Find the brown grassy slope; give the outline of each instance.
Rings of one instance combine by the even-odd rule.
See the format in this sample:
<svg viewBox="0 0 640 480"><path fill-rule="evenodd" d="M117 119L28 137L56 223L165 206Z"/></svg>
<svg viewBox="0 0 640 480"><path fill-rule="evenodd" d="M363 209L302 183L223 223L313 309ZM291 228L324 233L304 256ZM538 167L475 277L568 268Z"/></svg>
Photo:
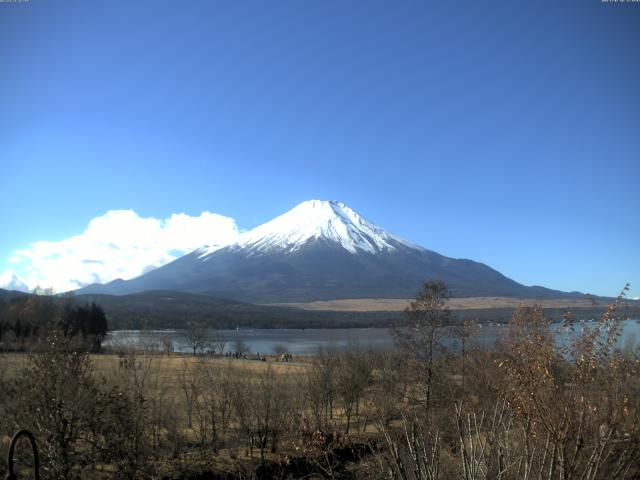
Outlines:
<svg viewBox="0 0 640 480"><path fill-rule="evenodd" d="M471 297L467 298L451 298L448 303L450 309L455 310L504 308L514 308L522 304L530 305L536 303L542 304L546 308L588 308L593 306L592 301L586 298L574 299L549 299L545 300L502 297ZM403 311L412 299L382 299L370 298L368 299L348 299L310 302L304 303L282 303L274 305L298 308L305 310L320 311L361 312L394 312Z"/></svg>

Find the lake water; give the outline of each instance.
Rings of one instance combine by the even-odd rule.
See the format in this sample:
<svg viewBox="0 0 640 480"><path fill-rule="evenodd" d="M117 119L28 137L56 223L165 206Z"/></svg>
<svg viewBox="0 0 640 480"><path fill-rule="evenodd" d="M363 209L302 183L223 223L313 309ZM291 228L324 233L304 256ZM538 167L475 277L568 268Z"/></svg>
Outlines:
<svg viewBox="0 0 640 480"><path fill-rule="evenodd" d="M225 351L234 350L233 343L241 340L252 353L271 354L277 346L282 346L292 354L303 355L316 353L320 348L324 349L335 348L340 350L353 347L381 349L394 347L393 340L388 329L376 328L360 328L356 329L263 329L215 330L208 331L210 338L222 337L226 343ZM164 338L170 338L175 352L191 352L191 350L181 330L158 330L152 331L120 330L109 333L104 343L106 347L116 347L120 345L135 345L160 349ZM627 320L622 322L623 326L619 341L620 346L625 348L638 348L640 339L640 320ZM492 345L506 330L506 326L483 326L478 331L478 342L483 346ZM557 341L561 344L570 342L571 332L555 323L552 328L557 334ZM594 322L577 322L575 328L575 332L580 332L582 328L589 328ZM455 348L456 344L450 341L448 346Z"/></svg>

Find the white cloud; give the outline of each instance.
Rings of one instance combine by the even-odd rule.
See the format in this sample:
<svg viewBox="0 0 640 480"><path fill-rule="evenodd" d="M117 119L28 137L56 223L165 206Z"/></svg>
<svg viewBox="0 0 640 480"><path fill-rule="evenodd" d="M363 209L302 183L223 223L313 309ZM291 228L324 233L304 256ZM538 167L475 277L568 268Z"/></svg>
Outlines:
<svg viewBox="0 0 640 480"><path fill-rule="evenodd" d="M167 263L203 245L209 245L221 247L235 241L238 235L238 230L234 219L205 211L196 218L182 213L172 215L167 219L142 218L132 210L113 210L91 220L83 233L57 242L41 241L31 243L28 248L14 251L8 259L13 268L0 273L0 288L32 289L38 286L51 287L57 292L72 290L94 282L104 283L118 278L129 279Z"/></svg>

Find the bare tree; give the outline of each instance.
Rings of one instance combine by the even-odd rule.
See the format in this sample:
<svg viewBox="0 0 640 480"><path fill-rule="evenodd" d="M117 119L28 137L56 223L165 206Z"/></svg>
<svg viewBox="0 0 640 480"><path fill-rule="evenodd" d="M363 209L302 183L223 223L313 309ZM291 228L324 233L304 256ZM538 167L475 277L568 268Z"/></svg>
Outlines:
<svg viewBox="0 0 640 480"><path fill-rule="evenodd" d="M322 430L333 417L334 400L336 396L336 374L338 363L338 355L335 349L319 349L313 359L311 367L306 373L306 389L312 414L315 421L315 429Z"/></svg>
<svg viewBox="0 0 640 480"><path fill-rule="evenodd" d="M181 370L178 377L178 383L183 396L187 422L187 427L191 429L193 426L193 412L197 402L198 397L200 393L200 386L199 384L200 376L196 374L191 363L186 360L183 360Z"/></svg>
<svg viewBox="0 0 640 480"><path fill-rule="evenodd" d="M246 376L237 378L234 384L235 389L232 401L240 434L248 444L250 454L251 456L254 448L259 448L261 460L265 461L265 453L269 447L273 453L277 450L279 441L289 424L288 420L289 404L290 400L284 375L276 371L269 365L265 370L258 373L252 378Z"/></svg>
<svg viewBox="0 0 640 480"><path fill-rule="evenodd" d="M138 343L138 347L146 354L153 354L158 352L160 343L157 335L153 332L149 330L145 330L140 333Z"/></svg>
<svg viewBox="0 0 640 480"><path fill-rule="evenodd" d="M241 356L248 355L246 354L250 353L250 348L243 340L239 339L234 341L233 346L234 351L238 353Z"/></svg>
<svg viewBox="0 0 640 480"><path fill-rule="evenodd" d="M423 403L425 413L429 412L432 398L434 374L434 358L441 328L449 322L449 311L447 306L448 290L445 284L440 281L430 281L423 284L422 290L405 310L406 318L404 324L393 331L394 337L401 350L407 354L408 358L416 368L417 383L421 388L419 400Z"/></svg>
<svg viewBox="0 0 640 480"><path fill-rule="evenodd" d="M156 357L148 359L149 365L148 377L145 386L145 406L148 424L147 429L151 434L153 451L157 459L160 455L163 443L163 435L167 432L178 422L180 409L174 407L177 405L183 405L178 400L179 395L171 386L171 381L166 374L168 360ZM171 438L174 455L180 444L176 442L176 436Z"/></svg>
<svg viewBox="0 0 640 480"><path fill-rule="evenodd" d="M162 346L163 351L167 356L171 354L172 353L174 348L173 345L173 341L171 337L167 335L165 335L160 339Z"/></svg>
<svg viewBox="0 0 640 480"><path fill-rule="evenodd" d="M404 366L403 356L392 350L386 350L379 353L376 359L375 369L377 375L373 383L370 396L376 419L383 427L387 427L393 419L399 418L403 403L407 387L407 375Z"/></svg>
<svg viewBox="0 0 640 480"><path fill-rule="evenodd" d="M563 479L628 478L631 469L640 459L640 424L637 380L640 376L640 365L636 359L628 359L617 349L617 341L620 330L619 318L614 314L624 294L624 290L621 295L592 327L576 335L574 343L568 349L557 345L550 329L550 321L540 306L516 308L504 347L504 358L500 364L505 380L505 395L511 407L521 420L522 443L525 449L524 462L526 475L522 478L559 478Z"/></svg>
<svg viewBox="0 0 640 480"><path fill-rule="evenodd" d="M352 418L354 413L358 417L361 398L362 398L368 385L371 383L372 365L367 355L353 347L339 357L339 365L337 371L336 388L341 400L342 405L347 421L345 429L345 434L349 433Z"/></svg>
<svg viewBox="0 0 640 480"><path fill-rule="evenodd" d="M81 351L74 340L64 337L60 331L51 331L46 341L46 348L30 357L29 365L20 379L17 391L21 394L20 404L21 410L29 413L22 418L23 426L27 425L37 434L43 459L44 477L52 479L71 479L75 477L74 468L80 457L91 458L92 450L87 448L87 433L90 429L96 406L97 389L93 377L93 364L89 356Z"/></svg>
<svg viewBox="0 0 640 480"><path fill-rule="evenodd" d="M205 349L208 343L207 329L202 325L191 321L186 323L183 334L187 345L192 349L194 357L196 356L198 351L201 351Z"/></svg>
<svg viewBox="0 0 640 480"><path fill-rule="evenodd" d="M152 454L159 458L162 433L164 429L164 416L172 414L172 410L165 410L164 400L167 391L163 383L162 365L158 364L160 359L153 355L143 354L138 345L131 339L122 341L118 347L118 361L114 364L109 381L116 394L122 397L114 406L122 405L134 411L127 420L127 412L117 410L109 412L116 422L121 420L129 422L120 432L116 431L116 446L123 449L122 464L124 478L135 478L136 472L143 470L148 473L148 457Z"/></svg>
<svg viewBox="0 0 640 480"><path fill-rule="evenodd" d="M222 357L224 354L225 349L228 342L220 330L216 330L212 336L210 342L213 348L214 353Z"/></svg>
<svg viewBox="0 0 640 480"><path fill-rule="evenodd" d="M198 378L198 386L199 394L196 400L195 408L198 418L199 438L203 446L209 445L213 448L214 452L218 450L220 444L229 427L231 411L231 400L234 394L241 390L233 387L236 378L240 378L244 375L235 369L231 363L220 365L203 359L195 365L195 374Z"/></svg>

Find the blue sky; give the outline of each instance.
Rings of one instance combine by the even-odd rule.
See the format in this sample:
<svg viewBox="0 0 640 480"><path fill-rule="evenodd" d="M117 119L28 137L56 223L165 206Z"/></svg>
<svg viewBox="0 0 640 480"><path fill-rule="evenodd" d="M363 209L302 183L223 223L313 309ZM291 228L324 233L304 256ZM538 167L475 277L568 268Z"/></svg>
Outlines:
<svg viewBox="0 0 640 480"><path fill-rule="evenodd" d="M522 283L615 296L625 282L632 282L632 296L640 295L640 3L602 3L598 0L515 2L511 1L319 2L105 1L101 2L32 0L26 3L0 3L0 271L41 268L8 261L35 241L59 242L84 233L90 221L112 211L132 209L141 218L167 219L180 212L195 217L205 210L235 219L240 230L253 227L309 198L338 199L391 231L440 253L484 262Z"/></svg>

